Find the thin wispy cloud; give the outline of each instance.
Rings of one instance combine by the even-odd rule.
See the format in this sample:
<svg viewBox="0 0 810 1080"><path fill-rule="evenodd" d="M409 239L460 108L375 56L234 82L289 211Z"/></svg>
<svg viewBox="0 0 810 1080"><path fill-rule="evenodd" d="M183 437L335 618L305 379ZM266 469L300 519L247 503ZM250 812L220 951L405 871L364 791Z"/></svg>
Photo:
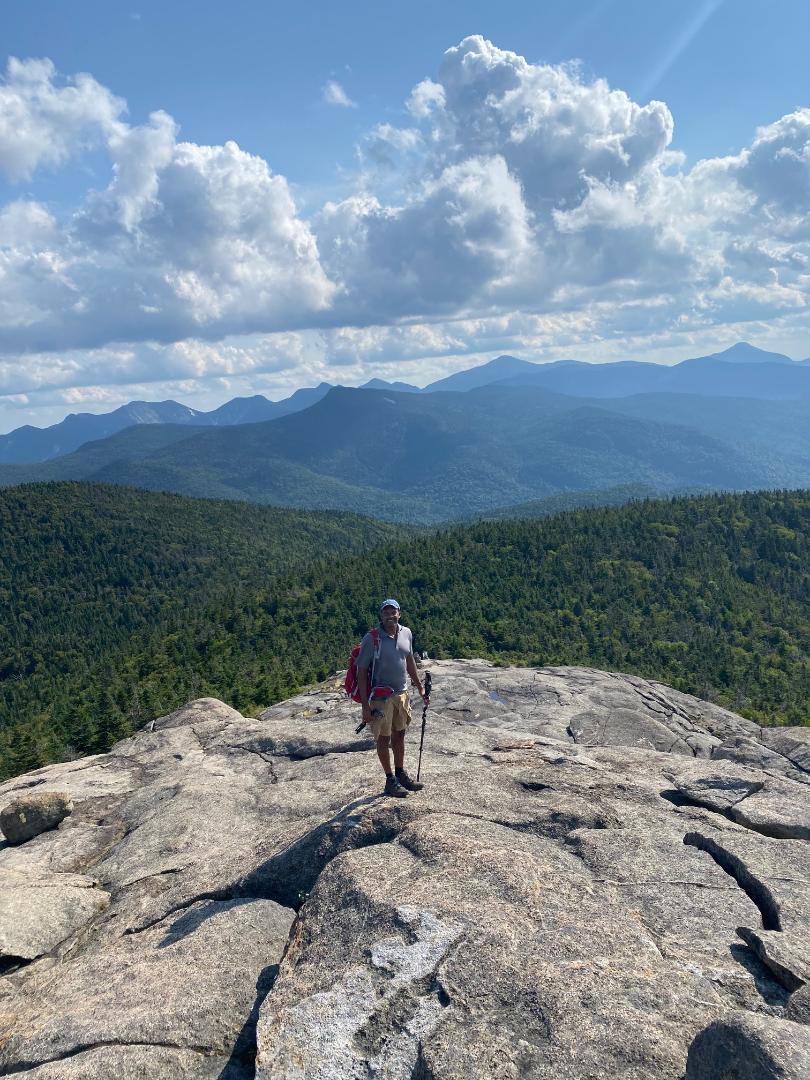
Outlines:
<svg viewBox="0 0 810 1080"><path fill-rule="evenodd" d="M323 89L323 98L326 103L334 106L350 108L356 108L357 104L348 95L340 83L335 80L329 80L325 85Z"/></svg>

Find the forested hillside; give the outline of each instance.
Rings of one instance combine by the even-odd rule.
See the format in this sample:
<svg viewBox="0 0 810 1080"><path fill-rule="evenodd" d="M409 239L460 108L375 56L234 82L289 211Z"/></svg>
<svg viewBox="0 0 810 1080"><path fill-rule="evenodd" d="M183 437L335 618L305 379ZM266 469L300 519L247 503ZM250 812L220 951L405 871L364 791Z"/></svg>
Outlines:
<svg viewBox="0 0 810 1080"><path fill-rule="evenodd" d="M152 700L139 701L137 679L132 685L123 727L110 697L133 643L148 634L165 641L167 649L199 635L199 627L239 602L243 595L253 596L275 578L368 547L402 532L382 523L351 515L274 509L229 502L213 502L102 485L61 483L28 486L0 492L0 603L5 616L0 623L0 772L7 774L14 764L46 761L75 749L84 753L106 746L110 739L151 714Z"/></svg>
<svg viewBox="0 0 810 1080"><path fill-rule="evenodd" d="M653 677L767 723L810 724L810 492L773 492L644 502L564 513L544 520L481 523L397 539L358 519L267 510L75 485L17 490L3 494L2 596L18 617L2 629L2 770L6 775L64 754L98 751L147 720L196 696L213 694L248 714L341 667L354 639L368 626L381 595L398 595L419 647L438 657L486 656L500 662L539 665L581 664ZM365 548L382 538L386 543L375 550L323 560L323 552ZM64 497L72 490L73 510L67 511Z"/></svg>

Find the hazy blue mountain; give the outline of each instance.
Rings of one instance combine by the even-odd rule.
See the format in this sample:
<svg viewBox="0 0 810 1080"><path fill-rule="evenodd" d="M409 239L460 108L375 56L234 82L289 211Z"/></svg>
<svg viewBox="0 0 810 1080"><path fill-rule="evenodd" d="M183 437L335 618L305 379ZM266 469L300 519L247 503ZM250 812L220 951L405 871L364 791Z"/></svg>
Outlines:
<svg viewBox="0 0 810 1080"><path fill-rule="evenodd" d="M0 437L0 463L21 463L46 460L69 453L91 439L103 439L129 426L170 423L183 424L199 422L200 412L182 404L170 400L161 402L133 401L107 414L92 414L86 413L70 414L58 424L42 429L26 425Z"/></svg>
<svg viewBox="0 0 810 1080"><path fill-rule="evenodd" d="M622 361L600 365L568 360L538 364L506 355L432 383L423 390L408 383L371 379L360 389L415 394L470 390L493 385L542 387L569 396L606 399L658 393L757 398L765 400L810 400L810 360L799 361L740 342L723 352L687 360L671 367L634 361ZM233 399L208 413L174 402L132 402L108 414L71 414L57 425L42 429L27 425L0 437L0 464L18 464L45 461L70 453L89 441L106 438L131 425L173 424L228 426L264 422L312 407L332 389L331 384L299 389L287 399L274 402L261 395Z"/></svg>
<svg viewBox="0 0 810 1080"><path fill-rule="evenodd" d="M636 417L686 425L733 445L757 446L773 453L810 463L810 399L780 401L730 397L721 398L691 394L657 393L610 399L598 399L602 408Z"/></svg>
<svg viewBox="0 0 810 1080"><path fill-rule="evenodd" d="M261 422L290 414L309 407L323 397L332 388L332 384L322 382L318 386L298 389L288 398L273 402L262 395L243 398L234 398L216 409L209 412L200 413L194 423L206 426L232 426L241 424Z"/></svg>
<svg viewBox="0 0 810 1080"><path fill-rule="evenodd" d="M105 439L89 441L73 452L44 462L21 464L0 465L0 488L24 483L69 480L81 480L95 475L116 462L134 463L179 441L186 439L207 429L201 426L169 424L153 424L128 427Z"/></svg>
<svg viewBox="0 0 810 1080"><path fill-rule="evenodd" d="M610 398L649 393L671 393L758 398L764 400L791 400L810 399L810 370L804 365L791 362L764 360L755 363L749 358L743 362L723 359L722 354L686 360L670 367L629 361L606 364L587 364L576 361L542 365L532 365L532 369L499 381L497 385L514 386L541 386L556 392L574 396Z"/></svg>
<svg viewBox="0 0 810 1080"><path fill-rule="evenodd" d="M322 398L331 388L331 384L322 383L315 387L300 389L286 399L274 403L261 395L234 399L209 412L199 411L173 401L155 402L134 401L107 414L71 414L58 424L42 429L26 425L0 437L0 464L25 464L45 461L73 452L87 442L106 438L133 425L183 424L207 426L227 426L264 421L306 408Z"/></svg>
<svg viewBox="0 0 810 1080"><path fill-rule="evenodd" d="M746 342L739 342L726 350L695 359L704 360L718 360L736 363L782 363L791 365L797 363L784 354L762 350Z"/></svg>
<svg viewBox="0 0 810 1080"><path fill-rule="evenodd" d="M306 409L319 401L333 388L331 383L322 382L315 387L308 387L297 390L289 397L276 402L277 410L276 415L280 417Z"/></svg>
<svg viewBox="0 0 810 1080"><path fill-rule="evenodd" d="M432 393L438 391L466 391L524 373L538 368L536 364L505 354L479 366L461 371L427 385L424 389L423 393Z"/></svg>
<svg viewBox="0 0 810 1080"><path fill-rule="evenodd" d="M260 422L271 419L278 415L279 404L268 399L262 395L254 395L249 397L237 397L225 403L216 409L202 414L200 423L207 426L228 426L236 424Z"/></svg>
<svg viewBox="0 0 810 1080"><path fill-rule="evenodd" d="M335 388L310 408L265 423L189 430L182 427L131 428L111 439L89 445L66 458L28 467L27 476L0 468L0 483L47 479L78 478L198 495L312 508L357 510L391 520L441 521L556 495L637 484L654 491L798 486L809 478L806 463L759 447L733 446L690 425L619 412L607 402L586 403L536 388L495 385L467 392L426 394Z"/></svg>
<svg viewBox="0 0 810 1080"><path fill-rule="evenodd" d="M426 386L424 392L465 390L496 383L511 385L542 385L556 392L576 396L617 397L640 393L667 392L757 396L774 399L810 397L804 375L795 375L795 369L808 362L793 361L783 354L762 350L745 342L739 342L724 351L683 361L677 365L669 366L629 360L598 364L569 360L535 363L504 355L482 365L462 371ZM794 369L790 374L784 373L773 386L771 378L763 373L748 374L742 386L738 385L738 376L726 366L730 364L779 364Z"/></svg>
<svg viewBox="0 0 810 1080"><path fill-rule="evenodd" d="M387 382L381 379L373 378L362 385L359 389L392 390L396 392L411 393L419 393L423 392L420 388L407 383L399 382Z"/></svg>

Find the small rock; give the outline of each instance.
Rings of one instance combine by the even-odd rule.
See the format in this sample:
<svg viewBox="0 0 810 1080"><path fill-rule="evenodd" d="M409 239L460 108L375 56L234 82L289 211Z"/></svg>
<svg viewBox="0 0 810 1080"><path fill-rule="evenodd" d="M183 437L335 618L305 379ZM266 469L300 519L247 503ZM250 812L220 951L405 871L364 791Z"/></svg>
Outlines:
<svg viewBox="0 0 810 1080"><path fill-rule="evenodd" d="M810 1024L810 985L804 985L792 995L788 1004L785 1015L787 1019L806 1025Z"/></svg>
<svg viewBox="0 0 810 1080"><path fill-rule="evenodd" d="M805 1080L810 1073L810 1033L804 1025L785 1020L745 1013L736 1013L713 1023L698 1034L689 1050L685 1080L725 1080L732 1077L736 1080Z"/></svg>
<svg viewBox="0 0 810 1080"><path fill-rule="evenodd" d="M62 820L72 812L73 804L69 796L61 792L36 792L15 798L0 814L0 827L8 842L13 845L22 844L41 833L58 826Z"/></svg>

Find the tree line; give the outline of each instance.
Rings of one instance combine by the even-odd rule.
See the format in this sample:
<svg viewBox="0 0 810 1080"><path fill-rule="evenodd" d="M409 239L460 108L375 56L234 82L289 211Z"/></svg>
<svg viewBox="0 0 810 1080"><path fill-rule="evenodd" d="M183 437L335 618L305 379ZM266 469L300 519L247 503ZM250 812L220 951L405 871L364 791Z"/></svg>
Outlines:
<svg viewBox="0 0 810 1080"><path fill-rule="evenodd" d="M119 489L102 489L109 514L89 513L93 498L68 511L55 484L47 501L43 488L31 489L21 563L0 577L4 597L22 605L12 653L0 648L0 755L5 776L68 755L102 751L149 720L199 696L217 696L249 715L342 668L352 644L373 620L381 596L397 595L419 648L438 658L482 656L498 663L543 666L578 664L637 674L726 706L762 724L810 724L810 492L778 491L641 501L624 506L573 511L540 520L482 522L412 534L355 518L284 511L131 492L113 515ZM179 516L162 513L148 525L140 499L170 500ZM278 532L257 541L253 514L277 515ZM78 611L76 632L62 634Z"/></svg>

